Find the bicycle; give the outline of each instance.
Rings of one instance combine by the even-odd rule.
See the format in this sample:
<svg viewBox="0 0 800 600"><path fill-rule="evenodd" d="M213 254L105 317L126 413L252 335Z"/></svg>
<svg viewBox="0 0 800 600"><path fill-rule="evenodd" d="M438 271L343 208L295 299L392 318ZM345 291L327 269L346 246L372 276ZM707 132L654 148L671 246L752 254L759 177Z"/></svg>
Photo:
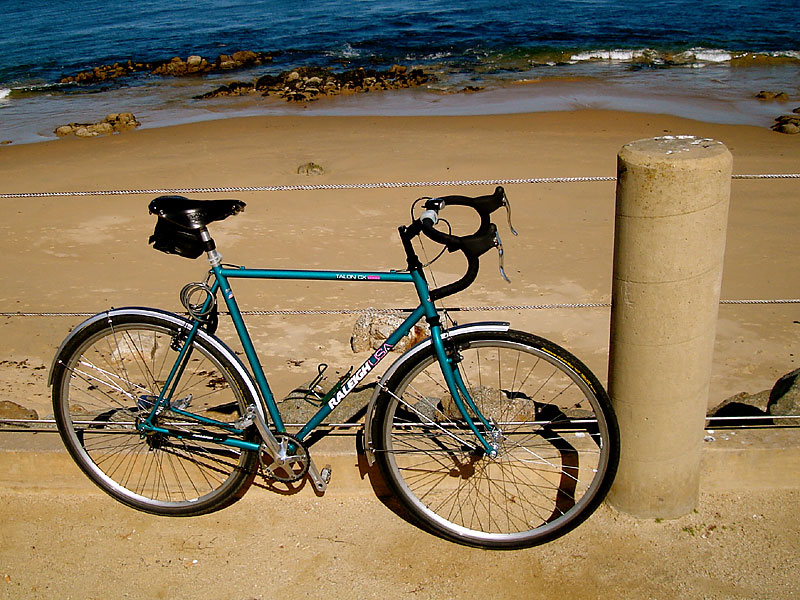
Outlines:
<svg viewBox="0 0 800 600"><path fill-rule="evenodd" d="M180 295L189 317L145 307L113 308L87 319L70 333L57 351L50 374L55 418L66 448L86 475L113 498L135 509L158 515L193 516L220 510L241 498L259 472L270 481L311 482L320 495L329 484L330 468L318 469L311 458L309 436L423 317L430 326L430 336L402 354L380 378L367 407L363 433L367 460L378 467L389 488L419 527L453 542L485 548L509 549L533 546L563 535L585 520L603 500L616 472L619 452L619 431L609 399L598 379L575 356L548 340L512 329L506 322L479 322L446 328L436 302L471 286L479 270L479 257L496 247L503 277L503 248L490 214L505 207L512 233L510 205L502 187L480 197L452 196L419 199L411 208L412 224L398 228L408 264L405 269L373 272L253 269L224 263L207 226L241 212L246 204L237 200L192 200L179 196L161 196L150 202L149 212L158 216L151 243L162 252L195 259L205 253L211 266L204 281L185 285ZM398 282L414 285L420 304L356 371L352 369L318 400L319 409L298 432L287 431L230 285L235 278L359 282ZM467 258L467 270L459 280L431 290L412 242L423 235L450 252L460 251ZM439 213L447 206L465 206L477 212L481 224L472 235L457 236ZM249 368L216 334L220 295L240 340ZM425 210L415 218L419 201Z"/></svg>

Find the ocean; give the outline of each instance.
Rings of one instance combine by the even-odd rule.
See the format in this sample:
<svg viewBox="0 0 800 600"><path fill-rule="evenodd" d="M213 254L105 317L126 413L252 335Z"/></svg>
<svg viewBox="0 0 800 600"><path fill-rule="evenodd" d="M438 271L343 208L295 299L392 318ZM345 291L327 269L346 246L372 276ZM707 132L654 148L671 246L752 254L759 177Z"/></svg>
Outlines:
<svg viewBox="0 0 800 600"><path fill-rule="evenodd" d="M308 1L175 0L171 2L95 0L25 2L0 0L0 141L24 143L54 139L53 129L69 122L96 122L108 113L133 112L144 128L235 116L275 114L332 115L457 115L569 110L587 108L657 112L714 122L769 126L775 117L800 105L800 2L701 0L568 0L541 2L470 0L406 0L401 3L384 0ZM396 64L421 68L437 79L417 88L337 97L297 103L257 95L200 100L195 97L232 81L248 81L302 67L322 67L338 71L360 68L385 70ZM117 62L157 62L197 55L211 60L241 50L267 53L272 60L246 69L175 78L141 72L97 84L60 84L66 76ZM759 101L754 95L761 90L784 91L790 99L789 103Z"/></svg>

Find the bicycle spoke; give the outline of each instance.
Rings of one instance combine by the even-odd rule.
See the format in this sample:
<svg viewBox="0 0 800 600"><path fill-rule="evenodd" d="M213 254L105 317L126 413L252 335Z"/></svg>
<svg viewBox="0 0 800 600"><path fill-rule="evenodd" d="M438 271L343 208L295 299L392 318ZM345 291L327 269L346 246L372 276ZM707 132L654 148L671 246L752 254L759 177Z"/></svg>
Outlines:
<svg viewBox="0 0 800 600"><path fill-rule="evenodd" d="M467 448L457 440L475 440L460 411L453 406L433 351L422 357L390 383L381 414L381 444L376 454L396 492L419 519L451 539L481 546L523 547L571 528L597 505L608 462L604 441L608 431L602 406L580 374L571 369L577 359L559 363L554 350L542 351L526 340L535 338L511 333L483 339L478 335L454 344L453 354L458 356L457 367L467 392L492 429L481 433L496 446L497 457ZM423 400L442 396L443 410L424 417L413 409Z"/></svg>
<svg viewBox="0 0 800 600"><path fill-rule="evenodd" d="M229 436L229 430L206 423L193 422L191 414L222 423L232 423L244 413L248 403L240 393L246 387L238 382L231 385L234 370L196 338L189 352L188 367L182 370L173 396L186 402L185 413L176 417L169 410L159 410L152 415L153 425L173 432L137 431L137 419L152 414L153 398L158 398L165 382L162 375L171 371L179 355L172 342L181 334L174 325L153 317L152 321L120 318L110 314L107 322L100 323L78 343L71 357L64 360L59 380L54 386L54 407L65 442L92 479L116 498L140 509L161 514L199 514L225 505L237 497L237 490L248 484L255 470L256 454L225 448L210 440L177 439L179 433L215 437L217 431ZM140 409L143 398L148 402Z"/></svg>

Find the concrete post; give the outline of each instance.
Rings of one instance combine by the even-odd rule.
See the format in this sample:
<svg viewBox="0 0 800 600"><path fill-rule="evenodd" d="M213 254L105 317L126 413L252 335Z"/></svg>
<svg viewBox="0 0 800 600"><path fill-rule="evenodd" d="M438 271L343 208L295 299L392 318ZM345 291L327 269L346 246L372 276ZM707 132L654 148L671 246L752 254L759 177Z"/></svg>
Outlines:
<svg viewBox="0 0 800 600"><path fill-rule="evenodd" d="M637 141L623 146L618 156L618 170L609 370L609 392L619 420L621 435L621 458L618 473L607 499L615 508L638 517L675 518L693 510L699 493L699 468L721 282L730 192L732 156L722 142L685 136L670 136Z"/></svg>

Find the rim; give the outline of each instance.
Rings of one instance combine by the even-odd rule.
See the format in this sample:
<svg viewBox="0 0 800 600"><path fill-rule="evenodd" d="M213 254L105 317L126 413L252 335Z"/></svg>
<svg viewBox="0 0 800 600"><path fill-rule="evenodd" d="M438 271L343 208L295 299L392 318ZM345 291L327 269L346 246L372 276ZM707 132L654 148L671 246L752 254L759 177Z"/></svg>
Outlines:
<svg viewBox="0 0 800 600"><path fill-rule="evenodd" d="M600 490L608 464L608 449L603 447L610 433L605 419L592 420L592 415L579 413L590 406L594 417L603 413L592 389L575 370L548 351L520 342L495 338L460 341L459 350L464 356L465 380L471 368L497 376L496 383L486 378L464 382L482 411L501 414L491 408L491 399L510 406L505 420L496 420L502 433L495 437L499 452L497 459L465 450L462 443L474 439L470 431L461 432L451 408L443 406L443 397L450 398L433 374L439 370L432 353L419 363L400 382L401 398L393 397L387 410L392 418L383 434L391 471L400 475L397 484L419 513L445 531L482 542L511 543L543 538L576 524ZM546 411L560 405L562 409L573 406L568 422L560 417L547 418ZM410 422L399 423L398 412L413 413L418 432ZM437 410L431 414L432 398L439 401ZM579 396L584 407L573 407ZM507 362L512 354L521 361ZM578 458L578 465L566 465ZM559 389L550 384L564 384Z"/></svg>
<svg viewBox="0 0 800 600"><path fill-rule="evenodd" d="M142 437L135 427L136 419L148 413L153 398L158 396L160 388L177 354L167 349L177 330L173 327L137 321L129 323L114 323L111 330L104 327L81 344L71 356L71 363L63 365L60 416L71 450L79 455L82 466L103 482L118 498L152 507L169 508L190 507L224 494L236 482L238 470L246 461L243 453L235 449L156 435ZM242 413L243 400L220 361L198 343L193 345L193 354L173 398L189 399L189 410L196 411L201 408L222 411L213 415L218 420L233 420ZM176 429L204 428L166 410L159 418L162 423Z"/></svg>

